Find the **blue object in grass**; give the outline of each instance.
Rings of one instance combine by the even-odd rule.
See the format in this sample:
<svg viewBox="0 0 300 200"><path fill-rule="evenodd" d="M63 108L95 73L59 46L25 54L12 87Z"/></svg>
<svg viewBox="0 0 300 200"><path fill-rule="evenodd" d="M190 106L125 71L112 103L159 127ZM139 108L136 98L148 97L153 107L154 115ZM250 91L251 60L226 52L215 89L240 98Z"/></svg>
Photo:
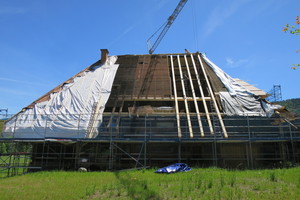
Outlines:
<svg viewBox="0 0 300 200"><path fill-rule="evenodd" d="M154 172L157 173L169 173L167 174L171 173L182 172L191 171L191 169L187 164L183 163L177 163L170 165L166 167L161 168Z"/></svg>

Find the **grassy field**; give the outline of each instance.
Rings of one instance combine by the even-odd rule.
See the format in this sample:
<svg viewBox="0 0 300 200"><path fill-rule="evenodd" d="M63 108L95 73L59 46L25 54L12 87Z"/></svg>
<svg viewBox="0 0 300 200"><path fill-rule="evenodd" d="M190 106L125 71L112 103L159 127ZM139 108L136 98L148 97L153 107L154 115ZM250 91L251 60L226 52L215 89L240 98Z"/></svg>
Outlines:
<svg viewBox="0 0 300 200"><path fill-rule="evenodd" d="M263 170L232 171L214 168L202 169L194 169L188 172L173 174L155 174L153 170L130 171L124 172L46 172L33 173L22 176L0 179L0 199L94 199L274 199L300 199L300 167L296 168L285 169Z"/></svg>

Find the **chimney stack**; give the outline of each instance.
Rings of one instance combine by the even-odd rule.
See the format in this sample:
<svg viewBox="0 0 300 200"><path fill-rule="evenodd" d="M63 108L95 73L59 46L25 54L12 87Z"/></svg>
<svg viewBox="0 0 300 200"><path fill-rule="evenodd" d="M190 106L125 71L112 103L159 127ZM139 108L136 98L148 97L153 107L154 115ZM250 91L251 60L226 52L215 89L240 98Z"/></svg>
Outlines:
<svg viewBox="0 0 300 200"><path fill-rule="evenodd" d="M101 49L101 63L103 64L107 61L109 52L108 49Z"/></svg>

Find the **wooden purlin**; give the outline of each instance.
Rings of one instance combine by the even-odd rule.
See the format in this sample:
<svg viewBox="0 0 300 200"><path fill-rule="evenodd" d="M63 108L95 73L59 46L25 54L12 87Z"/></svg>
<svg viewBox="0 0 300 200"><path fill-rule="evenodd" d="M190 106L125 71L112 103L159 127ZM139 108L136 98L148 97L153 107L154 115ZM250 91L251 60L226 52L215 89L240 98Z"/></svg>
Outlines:
<svg viewBox="0 0 300 200"><path fill-rule="evenodd" d="M203 100L203 104L206 116L210 131L211 134L214 134L213 127L211 122L209 110L208 111L207 105L205 100L205 96L203 90L200 80L200 75L199 77L198 71L196 67L195 61L193 57L193 54L190 54L193 65L194 70L196 77L197 81L201 96Z"/></svg>
<svg viewBox="0 0 300 200"><path fill-rule="evenodd" d="M204 132L200 114L197 101L195 92L192 79L191 73L189 67L189 66L186 55L184 55L185 62L188 74L188 76L192 92L193 99L195 107L195 109L196 113L199 126L200 132L201 137L204 137Z"/></svg>
<svg viewBox="0 0 300 200"><path fill-rule="evenodd" d="M185 87L184 81L180 59L179 55L178 54L177 57L179 69L180 76L182 88L184 101L186 114L187 119L188 123L188 127L190 135L190 138L193 138L193 132L190 116L189 107L188 105L186 92Z"/></svg>
<svg viewBox="0 0 300 200"><path fill-rule="evenodd" d="M174 65L173 61L173 57L172 55L170 56L171 64L172 80L174 93L175 107L176 113L177 127L178 133L178 137L181 138L182 136L180 124L180 117L178 105L177 96L177 92L175 76Z"/></svg>
<svg viewBox="0 0 300 200"><path fill-rule="evenodd" d="M211 97L213 101L213 103L215 107L219 121L221 125L222 130L225 138L228 138L227 132L219 109L215 98L215 94L213 92L209 81L205 70L201 59L199 53L198 56L197 56L201 67L207 84L209 91L211 95Z"/></svg>
<svg viewBox="0 0 300 200"><path fill-rule="evenodd" d="M158 102L169 101L174 101L174 97L163 97L159 98L159 97L150 96L150 97L148 96L147 98L143 97L140 97L139 101L150 101L155 102L160 101ZM124 101L137 101L134 99L130 98L131 96L126 97L125 95L124 97ZM203 98L199 97L196 97L196 101L203 101L203 99ZM180 101L184 101L184 98L182 97L177 97L177 100ZM185 100L190 101L195 101L192 98L188 98ZM206 100L211 100L211 98L209 97L205 97L204 99Z"/></svg>

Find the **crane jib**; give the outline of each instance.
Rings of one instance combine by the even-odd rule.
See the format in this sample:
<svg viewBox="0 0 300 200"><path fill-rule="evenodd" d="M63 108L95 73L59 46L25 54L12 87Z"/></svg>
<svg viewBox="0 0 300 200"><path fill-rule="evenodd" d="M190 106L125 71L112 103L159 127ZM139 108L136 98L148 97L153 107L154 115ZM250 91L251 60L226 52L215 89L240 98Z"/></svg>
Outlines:
<svg viewBox="0 0 300 200"><path fill-rule="evenodd" d="M187 2L189 0L181 0L178 4L174 11L173 11L172 15L168 17L167 22L164 27L163 29L155 41L153 45L150 44L150 39L159 31L157 31L147 40L148 46L149 54L152 54L155 50L167 32L170 27L177 17L178 15L181 11ZM158 28L161 29L161 28L162 27Z"/></svg>

